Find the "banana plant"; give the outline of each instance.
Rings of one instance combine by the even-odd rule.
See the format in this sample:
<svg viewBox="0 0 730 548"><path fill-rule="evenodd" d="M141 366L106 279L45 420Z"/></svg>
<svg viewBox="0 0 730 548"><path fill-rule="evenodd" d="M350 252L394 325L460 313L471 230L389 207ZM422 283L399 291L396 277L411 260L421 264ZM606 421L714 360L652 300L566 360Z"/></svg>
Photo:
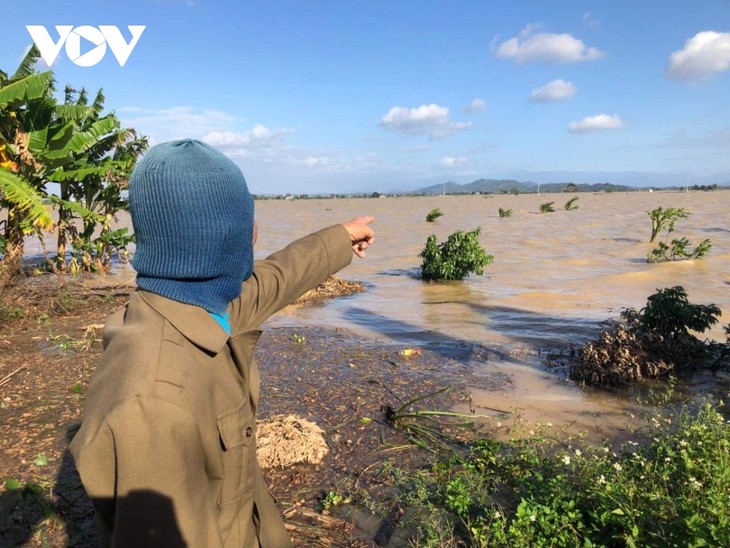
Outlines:
<svg viewBox="0 0 730 548"><path fill-rule="evenodd" d="M54 80L51 72L36 73L33 68L40 52L33 46L11 78L0 70L0 207L9 209L3 229L0 252L4 254L3 263L11 256L18 262L11 267L18 269L25 235L54 227L53 217L45 203L49 203L58 210L58 267L66 268L66 249L70 234L73 242L80 242L80 247L88 246L91 236L100 223L103 231L110 231L109 220L124 204L119 195L138 157L147 147L147 139L138 137L134 130L121 128L119 120L113 113L103 114L104 97L101 89L90 105L85 89L77 92L72 88L66 87L64 102L60 104L54 97ZM106 234L100 241L117 243L121 241L118 234ZM58 184L60 191L57 195L48 190L49 182ZM79 234L75 219L79 219L84 229Z"/></svg>

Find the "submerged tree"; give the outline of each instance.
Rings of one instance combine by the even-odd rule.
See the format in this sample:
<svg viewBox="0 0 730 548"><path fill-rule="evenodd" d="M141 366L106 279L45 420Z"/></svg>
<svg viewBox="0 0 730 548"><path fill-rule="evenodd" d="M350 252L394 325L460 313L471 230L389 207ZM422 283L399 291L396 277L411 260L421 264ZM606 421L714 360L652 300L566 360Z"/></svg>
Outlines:
<svg viewBox="0 0 730 548"><path fill-rule="evenodd" d="M670 208L664 209L661 206L647 213L651 220L652 225L650 243L654 242L655 238L662 230L666 228L668 234L674 231L675 224L680 219L689 218L690 212L683 208Z"/></svg>
<svg viewBox="0 0 730 548"><path fill-rule="evenodd" d="M494 258L486 252L479 242L480 227L468 232L457 231L451 234L444 242L437 244L436 236L432 235L428 237L425 247L418 256L423 259L421 267L421 275L423 280L460 280L471 274L482 275L485 266L493 262Z"/></svg>

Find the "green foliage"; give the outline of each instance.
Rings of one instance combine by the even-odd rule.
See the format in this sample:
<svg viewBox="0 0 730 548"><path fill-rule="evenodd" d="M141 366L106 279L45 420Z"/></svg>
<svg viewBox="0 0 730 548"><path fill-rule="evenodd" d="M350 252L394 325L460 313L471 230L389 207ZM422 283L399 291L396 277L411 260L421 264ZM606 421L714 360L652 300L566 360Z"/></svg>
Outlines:
<svg viewBox="0 0 730 548"><path fill-rule="evenodd" d="M486 252L479 242L480 227L468 232L456 231L449 236L446 241L437 245L436 235L431 235L427 240L426 245L419 255L423 260L421 267L421 275L423 280L461 280L470 274L483 275L484 267L492 262L494 258Z"/></svg>
<svg viewBox="0 0 730 548"><path fill-rule="evenodd" d="M555 212L555 210L553 206L554 202L547 202L542 204L541 204L539 209L540 213L546 213Z"/></svg>
<svg viewBox="0 0 730 548"><path fill-rule="evenodd" d="M657 415L647 421L648 441L641 443L631 440L616 448L608 445L581 447L557 439L544 430L527 439L513 439L499 446L498 457L486 466L475 458L481 451L474 446L485 446L485 440L473 441L461 457L448 456L432 465L430 469L409 472L398 469L391 471L403 503L427 509L428 518L414 542L417 546L455 545L508 547L521 546L723 546L730 536L730 424L724 418L718 405L706 402L697 409L687 408L669 418Z"/></svg>
<svg viewBox="0 0 730 548"><path fill-rule="evenodd" d="M438 208L434 208L427 214L426 219L427 222L433 222L440 217L443 216L443 212Z"/></svg>
<svg viewBox="0 0 730 548"><path fill-rule="evenodd" d="M652 226L650 241L650 243L654 241L656 237L662 230L666 229L668 234L674 231L676 222L680 219L685 219L689 217L690 213L689 211L683 208L666 208L659 207L647 213L651 220Z"/></svg>
<svg viewBox="0 0 730 548"><path fill-rule="evenodd" d="M498 210L499 216L500 218L504 218L512 216L513 211L511 209L507 209L499 208Z"/></svg>
<svg viewBox="0 0 730 548"><path fill-rule="evenodd" d="M566 210L574 210L578 209L578 206L574 203L580 198L578 197L574 197L565 203L564 208Z"/></svg>
<svg viewBox="0 0 730 548"><path fill-rule="evenodd" d="M708 239L703 240L695 249L691 250L689 240L685 237L677 239L673 239L669 246L664 242L659 242L657 247L650 252L647 258L647 262L652 263L701 258L708 254L711 247L711 241Z"/></svg>
<svg viewBox="0 0 730 548"><path fill-rule="evenodd" d="M672 208L664 209L660 207L648 213L652 221L652 230L650 242L654 241L656 237L662 230L666 230L664 242L659 242L656 248L651 251L647 258L647 262L651 263L700 258L707 255L711 247L710 239L703 240L695 249L691 249L689 240L685 237L673 239L670 244L665 243L673 231L678 220L689 217L690 212L683 208Z"/></svg>
<svg viewBox="0 0 730 548"><path fill-rule="evenodd" d="M103 114L104 96L101 89L90 103L86 91L66 87L63 104L54 97L55 83L51 72L36 73L34 68L39 55L38 48L32 47L11 79L0 70L0 208L7 209L7 220L3 223L0 239L3 254L13 258L22 257L24 238L29 235L53 229L54 221L47 204L57 210L58 254L56 268L107 269L112 251L124 251L124 245L130 241L110 226L114 216L120 209L126 209L126 204L120 197L138 157L147 147L147 138L138 137L134 130L122 128L119 120L114 113ZM48 192L48 183L58 183L61 193L57 196ZM69 244L74 248L71 264L67 263L66 251ZM20 262L16 260L11 266L17 272Z"/></svg>
<svg viewBox="0 0 730 548"><path fill-rule="evenodd" d="M625 310L621 315L623 321L610 330L603 331L598 340L588 343L580 352L576 360L571 364L570 377L579 382L595 386L617 386L652 378L668 377L703 367L715 369L730 365L730 338L726 344L701 341L692 332L703 333L718 321L721 312L718 306L691 304L682 286L660 289L648 298L646 306L639 311L632 308Z"/></svg>
<svg viewBox="0 0 730 548"><path fill-rule="evenodd" d="M622 313L622 317L627 320L630 326L637 331L660 335L665 342L670 344L679 342L684 339L689 339L696 343L701 343L690 331L703 333L718 321L721 311L715 304L701 305L690 303L684 287L676 286L671 288L658 289L656 293L648 297L646 306L637 312L633 309L628 309Z"/></svg>

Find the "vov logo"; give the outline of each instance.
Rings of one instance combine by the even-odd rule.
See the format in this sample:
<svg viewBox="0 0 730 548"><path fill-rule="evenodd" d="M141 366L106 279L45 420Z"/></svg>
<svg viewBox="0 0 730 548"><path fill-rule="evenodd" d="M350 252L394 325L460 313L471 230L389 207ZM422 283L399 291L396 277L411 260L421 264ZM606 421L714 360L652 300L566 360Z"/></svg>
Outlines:
<svg viewBox="0 0 730 548"><path fill-rule="evenodd" d="M124 66L146 27L142 25L132 25L126 26L132 37L128 43L117 26L103 25L96 27L86 25L75 27L68 25L56 25L55 28L59 36L58 40L54 41L45 27L41 25L27 25L26 28L37 46L44 61L49 67L54 62L64 44L67 56L75 64L82 67L90 67L96 65L104 58L108 45L120 65ZM81 55L81 39L88 41L95 46Z"/></svg>

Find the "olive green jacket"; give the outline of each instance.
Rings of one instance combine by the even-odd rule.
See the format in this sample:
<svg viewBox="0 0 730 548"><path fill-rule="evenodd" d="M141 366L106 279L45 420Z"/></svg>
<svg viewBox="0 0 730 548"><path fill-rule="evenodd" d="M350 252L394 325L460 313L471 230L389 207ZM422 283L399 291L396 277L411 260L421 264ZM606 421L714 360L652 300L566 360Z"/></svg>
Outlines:
<svg viewBox="0 0 730 548"><path fill-rule="evenodd" d="M263 546L277 548L291 545L281 517L264 482L256 458L255 419L259 393L259 372L252 353L260 332L257 328L266 318L350 263L352 256L350 237L342 225L337 225L300 239L264 260L255 262L252 276L243 284L241 296L229 305L231 332L230 337L204 309L140 290L132 295L126 308L110 317L104 331L104 354L89 386L81 427L70 446L83 483L94 504L101 542L106 547L184 546L198 548Z"/></svg>

